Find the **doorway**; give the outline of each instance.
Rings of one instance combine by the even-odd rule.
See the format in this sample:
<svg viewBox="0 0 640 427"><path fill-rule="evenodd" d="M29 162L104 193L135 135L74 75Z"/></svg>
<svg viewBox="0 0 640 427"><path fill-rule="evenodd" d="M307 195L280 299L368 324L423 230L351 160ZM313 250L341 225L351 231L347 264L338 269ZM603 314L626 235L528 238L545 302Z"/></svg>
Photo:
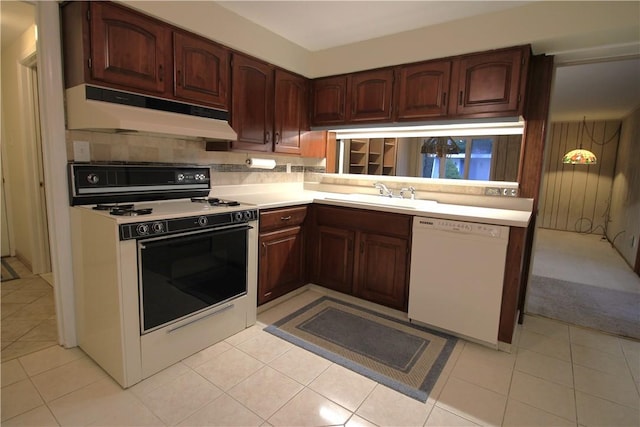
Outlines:
<svg viewBox="0 0 640 427"><path fill-rule="evenodd" d="M47 222L47 201L45 195L45 187L38 93L38 73L37 66L35 17L31 16L31 26L10 43L2 44L2 90L3 94L2 107L2 177L3 227L2 256L16 256L33 274L45 274L51 272L51 258L49 244L49 232ZM28 5L31 9L35 9L33 5Z"/></svg>

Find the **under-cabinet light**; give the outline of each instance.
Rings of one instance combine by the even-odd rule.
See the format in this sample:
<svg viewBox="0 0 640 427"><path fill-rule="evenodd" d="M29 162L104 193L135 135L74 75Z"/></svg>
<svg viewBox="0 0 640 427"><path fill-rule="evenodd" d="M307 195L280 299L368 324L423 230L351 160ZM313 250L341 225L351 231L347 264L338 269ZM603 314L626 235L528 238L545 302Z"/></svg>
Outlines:
<svg viewBox="0 0 640 427"><path fill-rule="evenodd" d="M463 124L406 126L341 129L329 130L335 132L337 139L366 138L386 138L409 137L436 137L456 135L522 135L524 128L524 122L517 122L472 123Z"/></svg>

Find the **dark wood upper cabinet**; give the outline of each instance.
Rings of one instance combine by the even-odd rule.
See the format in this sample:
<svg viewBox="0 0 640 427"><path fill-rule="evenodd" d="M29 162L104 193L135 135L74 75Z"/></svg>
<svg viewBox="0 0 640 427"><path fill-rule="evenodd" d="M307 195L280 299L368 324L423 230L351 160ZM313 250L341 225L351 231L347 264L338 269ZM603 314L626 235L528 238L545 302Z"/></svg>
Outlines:
<svg viewBox="0 0 640 427"><path fill-rule="evenodd" d="M401 65L395 68L395 84L393 69L383 69L319 78L312 81L313 103L311 121L314 126L344 125L354 123L390 123L396 121L419 121L435 119L479 118L514 116L522 115L531 47L527 45L412 64Z"/></svg>
<svg viewBox="0 0 640 427"><path fill-rule="evenodd" d="M457 62L453 77L456 82L456 102L451 104L450 113L459 116L473 115L477 117L501 115L514 115L522 112L523 99L526 87L526 75L531 50L527 47L523 47L462 56Z"/></svg>
<svg viewBox="0 0 640 427"><path fill-rule="evenodd" d="M232 61L232 98L231 123L238 136L238 140L231 143L233 149L245 149L255 151L272 151L273 136L274 74L271 66L263 62L241 55L235 54Z"/></svg>
<svg viewBox="0 0 640 427"><path fill-rule="evenodd" d="M332 77L316 79L312 81L313 89L312 122L317 125L340 123L344 123L346 119L347 80L347 76Z"/></svg>
<svg viewBox="0 0 640 427"><path fill-rule="evenodd" d="M358 73L351 75L349 85L349 96L350 100L349 105L347 122L391 121L394 69L385 69Z"/></svg>
<svg viewBox="0 0 640 427"><path fill-rule="evenodd" d="M308 128L307 106L308 104L308 81L304 78L282 70L276 69L275 74L274 143L274 151L280 153L297 154L301 154L301 142L304 137L304 133Z"/></svg>
<svg viewBox="0 0 640 427"><path fill-rule="evenodd" d="M174 70L174 94L177 98L208 105L228 110L227 86L229 79L229 51L220 45L199 37L183 32L173 32Z"/></svg>
<svg viewBox="0 0 640 427"><path fill-rule="evenodd" d="M91 78L98 81L113 84L132 89L141 89L162 95L171 84L171 72L170 31L167 26L143 15L107 2L90 2L90 24L91 44L89 67Z"/></svg>
<svg viewBox="0 0 640 427"><path fill-rule="evenodd" d="M65 82L66 88L86 83L184 102L229 110L229 51L224 47L206 39L117 4L103 1L87 2L66 2L62 8L62 24Z"/></svg>
<svg viewBox="0 0 640 427"><path fill-rule="evenodd" d="M393 85L393 69L362 72L349 75L317 79L313 81L313 93L312 124L317 125L325 125L364 122L391 121Z"/></svg>
<svg viewBox="0 0 640 427"><path fill-rule="evenodd" d="M443 117L447 115L448 100L450 93L450 79L452 65L451 61L434 61L410 65L399 67L396 97L397 106L395 116L399 120L417 120L429 118Z"/></svg>

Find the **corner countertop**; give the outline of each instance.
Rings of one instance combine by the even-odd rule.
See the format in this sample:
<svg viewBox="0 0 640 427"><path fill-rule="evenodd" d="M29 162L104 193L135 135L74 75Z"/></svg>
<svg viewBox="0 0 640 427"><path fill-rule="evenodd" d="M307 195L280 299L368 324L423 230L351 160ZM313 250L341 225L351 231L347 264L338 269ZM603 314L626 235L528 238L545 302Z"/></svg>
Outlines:
<svg viewBox="0 0 640 427"><path fill-rule="evenodd" d="M320 204L372 210L453 220L474 222L515 227L528 227L532 211L472 206L468 205L440 203L435 202L427 203L416 199L415 207L409 199L405 199L404 206L389 206L350 199L350 195L346 194L304 190L297 191L269 192L237 195L235 199L243 203L255 205L260 209L266 209L316 203Z"/></svg>

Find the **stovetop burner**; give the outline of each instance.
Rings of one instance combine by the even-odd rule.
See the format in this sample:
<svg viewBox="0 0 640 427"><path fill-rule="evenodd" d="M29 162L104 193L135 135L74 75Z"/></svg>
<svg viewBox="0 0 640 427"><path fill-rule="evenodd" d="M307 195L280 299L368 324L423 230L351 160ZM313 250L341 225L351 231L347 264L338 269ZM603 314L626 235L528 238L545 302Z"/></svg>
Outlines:
<svg viewBox="0 0 640 427"><path fill-rule="evenodd" d="M98 204L92 209L97 210L103 210L122 209L133 209L134 205L132 204Z"/></svg>
<svg viewBox="0 0 640 427"><path fill-rule="evenodd" d="M134 204L99 204L92 208L98 210L109 211L110 215L125 216L134 216L152 214L152 208L136 209L134 208Z"/></svg>
<svg viewBox="0 0 640 427"><path fill-rule="evenodd" d="M237 201L222 200L218 198L208 197L195 197L190 199L192 202L201 203L207 203L212 206L238 206L241 204Z"/></svg>
<svg viewBox="0 0 640 427"><path fill-rule="evenodd" d="M136 209L111 208L110 213L111 215L124 216L134 216L151 214L152 212L152 208Z"/></svg>

